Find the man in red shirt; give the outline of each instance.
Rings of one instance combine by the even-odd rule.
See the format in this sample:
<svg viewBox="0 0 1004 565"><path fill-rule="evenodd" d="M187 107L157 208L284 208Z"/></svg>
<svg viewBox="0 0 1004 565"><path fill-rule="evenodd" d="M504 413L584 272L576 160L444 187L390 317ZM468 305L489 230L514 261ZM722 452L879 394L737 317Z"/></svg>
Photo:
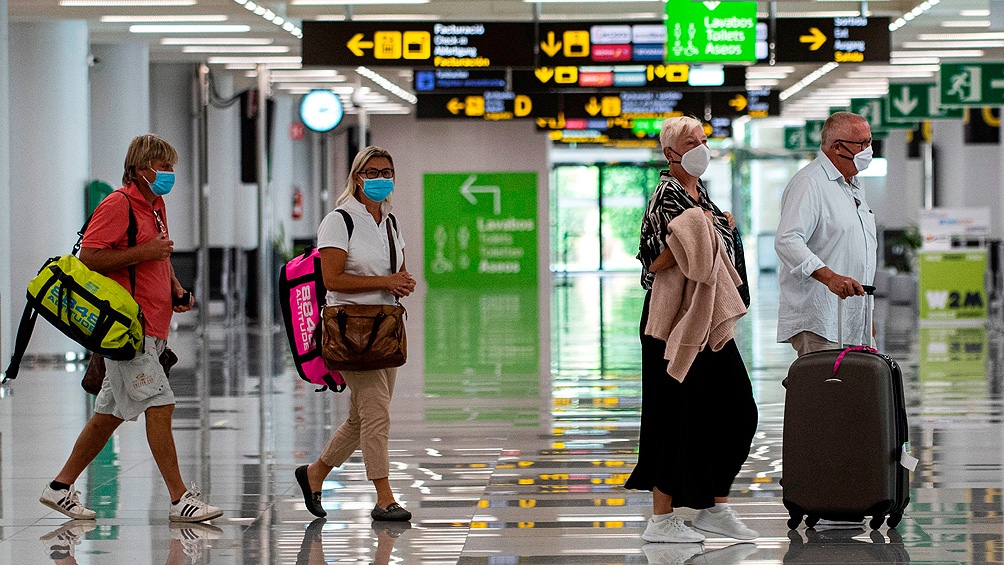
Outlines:
<svg viewBox="0 0 1004 565"><path fill-rule="evenodd" d="M125 420L135 420L145 413L147 437L154 458L169 490L171 501L169 516L170 522L200 522L222 516L222 510L206 503L197 487L186 488L180 473L172 429L172 419L175 403L173 391L158 358L166 346L172 314L189 311L195 302L175 277L170 261L173 245L169 236L163 196L169 192L174 182L173 168L179 159L176 150L162 138L149 134L134 138L126 154L122 187L104 199L95 211L83 238L80 260L90 269L108 276L130 291L140 306L146 335L143 351L130 361L105 360L106 375L95 403L95 413L78 437L69 458L56 478L44 488L40 502L74 519L95 519L96 513L80 504L79 493L71 485L103 448L117 427Z"/></svg>

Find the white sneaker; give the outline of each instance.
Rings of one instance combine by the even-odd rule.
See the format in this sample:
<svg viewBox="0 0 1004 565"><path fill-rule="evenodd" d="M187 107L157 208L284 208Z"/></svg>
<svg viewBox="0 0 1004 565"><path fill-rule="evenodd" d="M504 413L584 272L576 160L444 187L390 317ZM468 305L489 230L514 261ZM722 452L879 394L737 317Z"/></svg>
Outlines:
<svg viewBox="0 0 1004 565"><path fill-rule="evenodd" d="M817 523L812 528L818 531L821 531L839 529L864 529L865 520L855 521L847 521L833 520L819 519Z"/></svg>
<svg viewBox="0 0 1004 565"><path fill-rule="evenodd" d="M699 543L704 541L705 536L693 530L684 523L683 519L674 515L657 522L649 520L645 531L642 535L642 539L649 542L670 543Z"/></svg>
<svg viewBox="0 0 1004 565"><path fill-rule="evenodd" d="M194 523L187 524L171 523L170 526L171 538L179 540L182 545L185 554L190 558L192 562L196 562L201 556L207 540L212 540L219 539L222 533L221 529L210 524Z"/></svg>
<svg viewBox="0 0 1004 565"><path fill-rule="evenodd" d="M56 490L52 489L49 484L46 483L39 501L43 504L73 519L80 520L92 520L96 519L96 514L94 511L84 507L79 500L79 496L80 492L75 490L71 484L69 489Z"/></svg>
<svg viewBox="0 0 1004 565"><path fill-rule="evenodd" d="M649 564L684 564L690 559L699 554L703 551L703 545L699 543L675 543L671 544L659 543L648 543L643 546L643 550Z"/></svg>
<svg viewBox="0 0 1004 565"><path fill-rule="evenodd" d="M53 531L43 535L39 539L44 543L50 558L54 561L75 557L75 546L81 544L81 538L88 532L93 531L97 527L95 522L91 520L71 520Z"/></svg>
<svg viewBox="0 0 1004 565"><path fill-rule="evenodd" d="M745 526L734 509L726 503L724 508L717 512L712 512L708 509L701 510L693 521L694 527L701 530L740 540L751 540L759 537L759 533Z"/></svg>
<svg viewBox="0 0 1004 565"><path fill-rule="evenodd" d="M169 518L170 522L200 522L216 518L222 516L223 512L220 508L210 505L202 499L202 494L198 487L193 484L183 495L177 504L171 504Z"/></svg>

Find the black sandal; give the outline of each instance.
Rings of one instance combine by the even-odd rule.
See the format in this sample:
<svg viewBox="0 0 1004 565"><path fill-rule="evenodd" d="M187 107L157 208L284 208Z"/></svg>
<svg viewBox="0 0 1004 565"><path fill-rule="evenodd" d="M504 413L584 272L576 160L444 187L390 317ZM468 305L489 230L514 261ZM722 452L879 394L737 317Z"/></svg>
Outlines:
<svg viewBox="0 0 1004 565"><path fill-rule="evenodd" d="M305 506L309 512L318 517L325 517L326 513L321 504L322 492L312 492L309 483L307 475L307 470L308 466L304 465L296 469L294 474L302 492Z"/></svg>

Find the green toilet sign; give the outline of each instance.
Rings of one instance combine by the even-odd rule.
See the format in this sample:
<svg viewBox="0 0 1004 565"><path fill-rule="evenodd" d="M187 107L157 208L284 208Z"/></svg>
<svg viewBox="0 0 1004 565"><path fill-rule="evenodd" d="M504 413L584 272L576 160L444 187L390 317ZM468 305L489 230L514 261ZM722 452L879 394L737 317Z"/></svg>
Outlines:
<svg viewBox="0 0 1004 565"><path fill-rule="evenodd" d="M430 288L467 287L537 287L538 281L537 172L510 172L500 173L468 172L464 173L431 173L424 176L425 277Z"/></svg>
<svg viewBox="0 0 1004 565"><path fill-rule="evenodd" d="M748 1L696 2L689 0L669 0L666 4L666 17L667 37L666 62L756 62L757 3Z"/></svg>

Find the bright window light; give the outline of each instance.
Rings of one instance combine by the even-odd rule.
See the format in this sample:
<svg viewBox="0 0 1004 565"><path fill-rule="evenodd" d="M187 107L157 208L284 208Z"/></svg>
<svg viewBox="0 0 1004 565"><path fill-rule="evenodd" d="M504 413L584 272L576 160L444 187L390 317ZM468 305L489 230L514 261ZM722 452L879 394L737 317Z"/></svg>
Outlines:
<svg viewBox="0 0 1004 565"><path fill-rule="evenodd" d="M129 26L130 33L158 33L162 34L171 33L245 33L251 30L250 25L170 25L141 24Z"/></svg>

